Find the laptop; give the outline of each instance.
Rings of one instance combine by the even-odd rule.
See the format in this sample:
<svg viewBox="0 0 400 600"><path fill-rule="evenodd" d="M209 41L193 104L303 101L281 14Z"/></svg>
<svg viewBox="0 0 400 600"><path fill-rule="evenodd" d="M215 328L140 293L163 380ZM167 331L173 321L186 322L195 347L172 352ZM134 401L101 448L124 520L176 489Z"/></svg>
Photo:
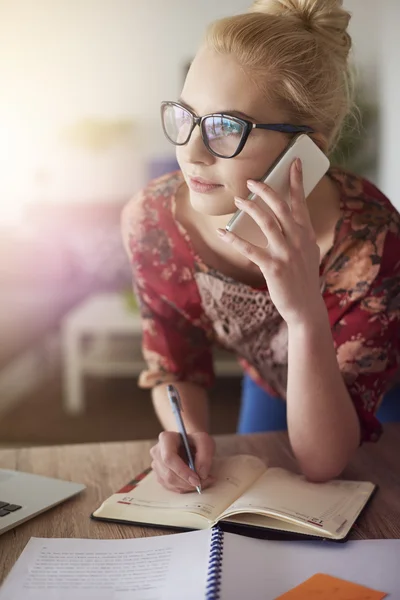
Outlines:
<svg viewBox="0 0 400 600"><path fill-rule="evenodd" d="M0 535L12 528L77 494L85 489L85 485L12 470L0 469Z"/></svg>

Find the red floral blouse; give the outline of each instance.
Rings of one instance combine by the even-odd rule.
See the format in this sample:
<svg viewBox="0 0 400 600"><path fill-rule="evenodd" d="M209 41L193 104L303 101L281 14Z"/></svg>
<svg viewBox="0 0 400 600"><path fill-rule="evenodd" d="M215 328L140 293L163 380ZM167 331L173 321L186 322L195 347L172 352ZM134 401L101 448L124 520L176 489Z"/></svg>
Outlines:
<svg viewBox="0 0 400 600"><path fill-rule="evenodd" d="M271 393L286 399L288 347L287 327L265 290L253 288L235 280L207 266L195 252L187 233L174 216L176 191L183 182L182 172L178 171L153 181L130 201L123 211L123 227L126 231L133 274L133 285L140 304L143 330L143 354L148 368L140 374L139 385L148 389L161 382L188 381L207 387L214 381L212 349L216 344L235 353L246 372L258 383ZM370 182L338 169L331 169L329 173L341 188L341 217L337 224L333 246L320 264L321 290L328 310L334 344L340 369L359 416L364 440L377 440L382 429L375 415L384 393L390 386L400 366L400 215L385 196Z"/></svg>

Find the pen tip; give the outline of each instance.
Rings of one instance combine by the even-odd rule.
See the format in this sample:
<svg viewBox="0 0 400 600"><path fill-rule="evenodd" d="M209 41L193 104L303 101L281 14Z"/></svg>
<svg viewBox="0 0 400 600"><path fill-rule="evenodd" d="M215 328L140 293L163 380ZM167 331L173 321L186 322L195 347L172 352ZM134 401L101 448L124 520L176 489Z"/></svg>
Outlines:
<svg viewBox="0 0 400 600"><path fill-rule="evenodd" d="M198 494L201 494L201 487L200 486L196 486L196 491L197 489Z"/></svg>

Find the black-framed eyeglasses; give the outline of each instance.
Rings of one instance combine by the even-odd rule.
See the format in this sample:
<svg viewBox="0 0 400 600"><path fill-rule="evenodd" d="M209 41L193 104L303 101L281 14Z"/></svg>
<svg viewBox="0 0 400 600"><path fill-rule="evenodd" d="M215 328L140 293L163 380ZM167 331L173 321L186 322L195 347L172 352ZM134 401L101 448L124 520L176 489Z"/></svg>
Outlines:
<svg viewBox="0 0 400 600"><path fill-rule="evenodd" d="M200 127L202 140L210 153L220 158L233 158L241 152L250 134L253 129L261 129L275 131L289 134L304 133L314 133L313 129L307 126L299 126L282 123L272 124L256 124L250 121L227 114L219 113L210 114L200 117L184 106L176 102L164 101L161 105L161 119L164 132L168 140L176 146L182 146L187 144L196 125Z"/></svg>

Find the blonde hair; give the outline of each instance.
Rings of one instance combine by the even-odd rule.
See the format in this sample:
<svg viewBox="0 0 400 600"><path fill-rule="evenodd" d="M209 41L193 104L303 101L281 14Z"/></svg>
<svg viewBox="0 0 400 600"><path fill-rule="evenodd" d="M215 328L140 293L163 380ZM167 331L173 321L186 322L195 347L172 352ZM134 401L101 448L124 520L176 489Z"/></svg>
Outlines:
<svg viewBox="0 0 400 600"><path fill-rule="evenodd" d="M232 54L246 72L265 94L267 98L285 111L294 124L308 125L324 137L324 151L331 151L340 135L344 119L354 109L354 75L348 59L352 40L346 31L351 15L342 8L342 0L255 0L248 13L221 19L211 24L206 35L206 44L217 52ZM316 134L316 141L322 142Z"/></svg>

